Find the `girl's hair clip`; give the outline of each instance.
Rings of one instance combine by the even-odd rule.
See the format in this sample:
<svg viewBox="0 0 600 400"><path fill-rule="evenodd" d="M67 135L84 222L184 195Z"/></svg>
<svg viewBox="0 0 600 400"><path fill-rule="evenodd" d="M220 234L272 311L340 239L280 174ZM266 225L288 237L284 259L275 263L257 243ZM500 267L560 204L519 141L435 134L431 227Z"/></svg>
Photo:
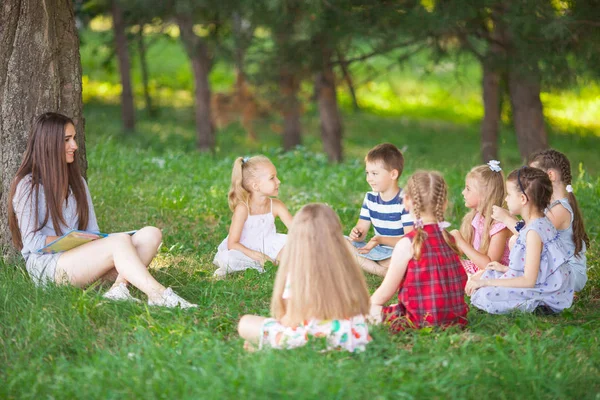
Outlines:
<svg viewBox="0 0 600 400"><path fill-rule="evenodd" d="M243 157L242 162L243 164L247 162L248 162L249 158L250 157L245 156L247 157Z"/></svg>
<svg viewBox="0 0 600 400"><path fill-rule="evenodd" d="M416 219L414 224L416 228L418 228L422 229L424 226L423 220L420 218L418 218Z"/></svg>
<svg viewBox="0 0 600 400"><path fill-rule="evenodd" d="M438 222L438 226L440 229L441 230L449 228L452 225L449 222L445 221L440 221L442 222Z"/></svg>
<svg viewBox="0 0 600 400"><path fill-rule="evenodd" d="M500 161L496 160L490 160L487 164L490 169L491 170L495 172L501 172L502 170L502 168L500 166Z"/></svg>
<svg viewBox="0 0 600 400"><path fill-rule="evenodd" d="M570 184L566 186L566 191L569 193L573 193L573 188Z"/></svg>
<svg viewBox="0 0 600 400"><path fill-rule="evenodd" d="M525 221L521 220L522 221L518 221L515 226L515 230L518 232L522 230L525 225Z"/></svg>

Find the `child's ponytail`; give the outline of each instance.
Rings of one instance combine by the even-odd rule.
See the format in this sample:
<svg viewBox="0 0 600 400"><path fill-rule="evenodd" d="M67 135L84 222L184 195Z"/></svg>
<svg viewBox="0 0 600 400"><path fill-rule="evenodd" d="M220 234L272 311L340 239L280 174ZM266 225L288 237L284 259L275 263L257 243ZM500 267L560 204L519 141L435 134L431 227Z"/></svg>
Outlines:
<svg viewBox="0 0 600 400"><path fill-rule="evenodd" d="M250 157L238 157L233 164L231 186L228 195L228 202L230 208L233 212L238 204L248 204L250 196L250 186L256 177L259 170L259 166L266 163L271 164L271 162L267 157L260 155Z"/></svg>
<svg viewBox="0 0 600 400"><path fill-rule="evenodd" d="M237 205L241 203L247 204L249 196L249 192L244 188L243 181L244 157L239 157L234 161L233 165L231 181L231 186L228 194L228 198L229 208L234 211Z"/></svg>
<svg viewBox="0 0 600 400"><path fill-rule="evenodd" d="M573 238L575 246L575 253L576 257L583 250L583 242L588 248L590 243L589 238L585 230L582 214L575 197L571 186L572 182L572 178L570 162L564 154L553 149L548 149L536 153L531 156L529 162L531 164L535 163L537 167L542 169L547 172L548 170L553 169L560 173L561 180L567 187L567 199L573 211Z"/></svg>

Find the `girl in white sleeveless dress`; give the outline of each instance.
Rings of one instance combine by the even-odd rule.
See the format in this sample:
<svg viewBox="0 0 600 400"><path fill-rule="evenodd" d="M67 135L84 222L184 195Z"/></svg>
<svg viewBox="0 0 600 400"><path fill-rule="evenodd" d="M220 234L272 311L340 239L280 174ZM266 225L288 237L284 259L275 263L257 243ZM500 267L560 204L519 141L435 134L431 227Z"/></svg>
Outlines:
<svg viewBox="0 0 600 400"><path fill-rule="evenodd" d="M252 268L262 272L265 261L277 263L278 257L285 243L287 235L276 233L275 218L279 217L289 230L293 218L284 203L277 199L271 198L278 195L280 181L277 177L277 172L275 167L267 157L261 156L255 156L250 158L237 157L233 166L231 187L228 198L230 207L233 212L232 221L228 235L219 246L213 262L218 268L213 275L217 277L223 277L228 273L240 271Z"/></svg>

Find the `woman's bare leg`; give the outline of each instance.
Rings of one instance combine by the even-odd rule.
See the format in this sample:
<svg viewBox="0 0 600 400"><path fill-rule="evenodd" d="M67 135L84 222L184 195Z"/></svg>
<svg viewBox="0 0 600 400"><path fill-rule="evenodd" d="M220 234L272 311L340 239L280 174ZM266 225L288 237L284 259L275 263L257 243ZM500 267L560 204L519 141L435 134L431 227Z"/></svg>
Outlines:
<svg viewBox="0 0 600 400"><path fill-rule="evenodd" d="M133 238L127 234L113 234L108 237L94 241L65 252L59 257L56 270L57 283L70 283L78 287L82 287L94 282L114 268L121 275L117 278L129 282L147 295L150 300L160 299L165 287L156 281L149 273L146 266L142 261L133 242Z"/></svg>
<svg viewBox="0 0 600 400"><path fill-rule="evenodd" d="M158 228L152 227L144 227L136 232L131 238L133 244L138 254L140 260L147 268L157 253L162 240L162 233ZM114 282L113 287L123 283L128 284L127 280L114 269L115 273L110 271L101 279Z"/></svg>

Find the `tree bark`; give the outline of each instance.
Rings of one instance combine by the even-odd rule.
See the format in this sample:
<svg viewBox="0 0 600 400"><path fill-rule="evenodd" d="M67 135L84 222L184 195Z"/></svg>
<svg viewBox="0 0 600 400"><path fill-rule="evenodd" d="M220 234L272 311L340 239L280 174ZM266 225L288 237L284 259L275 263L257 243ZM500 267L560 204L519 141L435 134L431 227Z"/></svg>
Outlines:
<svg viewBox="0 0 600 400"><path fill-rule="evenodd" d="M484 108L484 114L481 126L481 153L482 161L486 163L491 160L498 160L498 145L499 131L501 116L500 87L500 81L501 75L493 65L485 59L482 63L483 74L482 81L482 93Z"/></svg>
<svg viewBox="0 0 600 400"><path fill-rule="evenodd" d="M301 123L300 119L301 115L300 104L297 96L300 86L299 80L291 73L283 68L280 75L280 87L282 98L282 113L284 120L283 145L284 150L288 151L301 144Z"/></svg>
<svg viewBox="0 0 600 400"><path fill-rule="evenodd" d="M9 252L11 239L8 227L7 206L10 185L22 159L32 121L41 113L50 111L62 113L74 119L77 136L79 160L84 175L87 168L81 88L81 65L79 51L79 40L76 28L72 2L68 0L3 0L0 6L0 206L0 250L5 254Z"/></svg>
<svg viewBox="0 0 600 400"><path fill-rule="evenodd" d="M348 65L345 59L344 55L341 50L337 49L337 55L346 85L347 85L350 92L353 105L354 112L360 111L360 107L358 103L353 81L350 73L348 69Z"/></svg>
<svg viewBox="0 0 600 400"><path fill-rule="evenodd" d="M523 159L525 159L534 152L544 149L548 147L543 112L543 106L540 99L540 78L537 71L531 72L524 72L515 67L510 69L508 75L508 80L509 92L513 116L513 121L520 153Z"/></svg>
<svg viewBox="0 0 600 400"><path fill-rule="evenodd" d="M197 136L197 146L200 151L213 151L215 144L215 138L211 115L211 107L210 103L211 95L210 83L208 78L211 67L211 61L206 43L193 32L193 22L190 16L180 14L176 17L182 40L187 53L191 61L195 84L194 94L195 100L195 112Z"/></svg>
<svg viewBox="0 0 600 400"><path fill-rule="evenodd" d="M138 34L138 45L143 88L145 104L145 108L148 114L151 118L156 116L156 111L153 106L152 101L149 89L149 79L148 66L146 54L146 46L143 33L144 29L144 24L140 23L139 27L140 27Z"/></svg>
<svg viewBox="0 0 600 400"><path fill-rule="evenodd" d="M324 150L328 156L329 160L335 162L341 162L343 158L342 149L342 142L343 128L338 106L336 89L335 76L331 63L331 52L326 47L322 49L322 67L321 71L317 73L315 85L321 124L321 133Z"/></svg>
<svg viewBox="0 0 600 400"><path fill-rule="evenodd" d="M135 111L130 71L130 61L126 34L125 31L126 25L123 18L123 12L117 0L112 1L111 9L113 20L113 25L115 40L115 45L119 68L122 88L121 97L122 120L125 131L130 132L135 129Z"/></svg>

